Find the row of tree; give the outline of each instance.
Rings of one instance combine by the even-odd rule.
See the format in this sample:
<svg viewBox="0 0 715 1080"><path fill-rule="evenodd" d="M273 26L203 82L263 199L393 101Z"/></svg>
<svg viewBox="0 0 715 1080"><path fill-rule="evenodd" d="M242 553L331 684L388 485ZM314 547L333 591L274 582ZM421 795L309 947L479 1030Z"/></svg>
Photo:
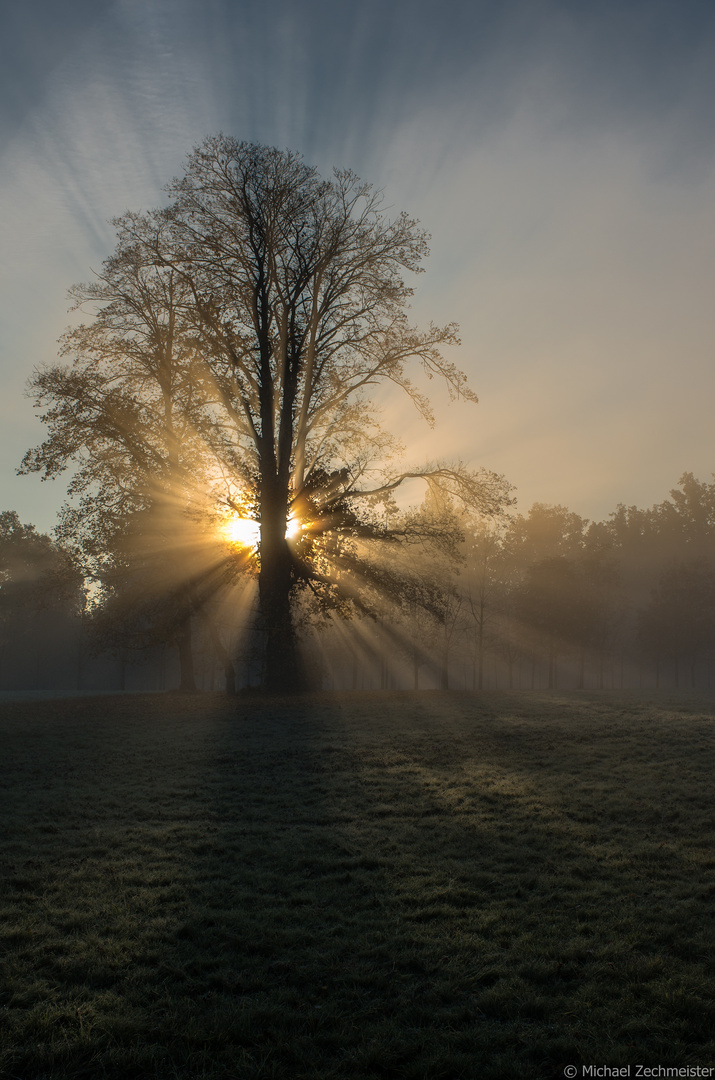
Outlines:
<svg viewBox="0 0 715 1080"><path fill-rule="evenodd" d="M550 688L661 687L710 686L715 657L715 485L685 474L666 500L646 510L621 505L603 522L590 522L562 506L534 505L526 515L512 514L489 520L448 508L463 536L453 550L412 556L414 590L383 610L380 626L365 624L357 645L365 667L364 684L476 689L495 687ZM341 686L358 685L357 669L349 654L351 643L329 649L334 681ZM389 650L395 658L386 676L384 657Z"/></svg>
<svg viewBox="0 0 715 1080"><path fill-rule="evenodd" d="M646 510L621 505L605 522L592 523L560 506L534 505L526 516L515 514L498 523L467 523L461 557L444 600L441 630L432 629L442 644L442 686L447 684L448 663L453 659L462 673L460 683L478 688L487 685L546 687L662 686L710 686L710 667L715 654L715 484L701 482L687 473L665 501ZM464 674L465 663L472 670L469 679Z"/></svg>
<svg viewBox="0 0 715 1080"><path fill-rule="evenodd" d="M296 604L296 619L315 685L340 688L595 688L632 686L709 687L715 664L715 485L685 474L666 500L648 509L620 506L605 522L591 523L561 506L534 505L526 515L513 513L498 519L479 518L433 493L416 513L397 514L381 540L355 538L353 554L343 556L353 601L343 609ZM0 685L164 689L190 674L190 688L257 686L262 680L260 644L250 631L258 612L257 553L222 541L229 553L206 559L203 575L194 575L192 589L208 583L187 612L175 595L187 596L187 581L170 559L165 580L150 586L136 562L124 585L114 580L112 593L92 598L73 552L7 513L0 515Z"/></svg>

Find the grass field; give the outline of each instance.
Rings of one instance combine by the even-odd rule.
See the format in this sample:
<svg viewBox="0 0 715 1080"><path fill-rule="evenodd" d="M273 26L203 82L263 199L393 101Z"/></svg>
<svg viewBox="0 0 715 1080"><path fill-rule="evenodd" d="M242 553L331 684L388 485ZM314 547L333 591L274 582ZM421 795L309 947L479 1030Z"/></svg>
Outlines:
<svg viewBox="0 0 715 1080"><path fill-rule="evenodd" d="M0 715L0 761L2 769L0 1075L7 1078L214 1078L478 1080L561 1077L565 1065L646 1065L715 1066L715 828L713 815L715 700L620 694L514 694L350 694L280 701L166 695L5 704Z"/></svg>

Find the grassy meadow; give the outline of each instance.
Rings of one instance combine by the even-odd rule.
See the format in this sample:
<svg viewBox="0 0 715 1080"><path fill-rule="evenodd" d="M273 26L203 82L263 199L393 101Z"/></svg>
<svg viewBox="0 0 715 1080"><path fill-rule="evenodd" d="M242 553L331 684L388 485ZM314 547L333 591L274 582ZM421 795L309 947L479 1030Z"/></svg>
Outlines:
<svg viewBox="0 0 715 1080"><path fill-rule="evenodd" d="M0 1076L9 1080L104 1078L335 1080L354 1077L453 1080L562 1077L566 1064L715 1066L715 827L713 815L715 700L683 695L512 692L475 695L384 693L324 695L293 701L166 695L13 703L0 706L1 835Z"/></svg>

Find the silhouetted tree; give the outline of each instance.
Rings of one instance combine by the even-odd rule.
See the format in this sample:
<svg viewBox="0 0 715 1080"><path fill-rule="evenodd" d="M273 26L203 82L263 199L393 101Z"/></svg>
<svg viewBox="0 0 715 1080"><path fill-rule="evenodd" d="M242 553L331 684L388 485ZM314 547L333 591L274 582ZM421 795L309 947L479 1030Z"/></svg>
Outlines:
<svg viewBox="0 0 715 1080"><path fill-rule="evenodd" d="M37 532L33 525L22 524L16 511L0 512L0 650L6 661L11 653L16 667L25 663L29 652L33 651L38 662L34 681L40 685L53 657L66 665L67 648L82 645L77 640L85 598L82 574L69 553L48 536Z"/></svg>
<svg viewBox="0 0 715 1080"><path fill-rule="evenodd" d="M403 388L426 418L431 419L430 403L409 380L407 363L417 360L429 377L440 376L452 395L476 400L460 371L440 354L439 347L457 342L454 325L419 332L408 325L404 309L411 292L403 274L418 271L427 250L425 233L405 213L389 220L382 207L381 197L351 173L335 171L332 181L324 181L295 154L220 137L209 139L191 155L185 176L170 186L174 266L193 293L193 312L202 349L213 378L223 422L229 422L237 456L256 491L260 524L259 597L266 648L266 683L270 689L289 689L298 683L292 607L296 589L308 583L324 595L343 586L345 573L329 573L328 559L315 543L292 544L286 535L291 514L306 523L313 539L341 530L350 535L369 526L370 517L357 509L391 493L409 477L423 476L493 513L507 501L508 486L497 475L443 466L403 470L383 466L394 449L393 440L381 429L366 393L383 381Z"/></svg>
<svg viewBox="0 0 715 1080"><path fill-rule="evenodd" d="M49 440L26 456L22 469L54 477L72 461L77 469L69 489L80 501L63 512L62 535L77 537L86 554L116 569L118 546L126 559L127 514L146 514L153 505L174 512L177 520L216 501L260 522L258 586L268 688L282 690L299 685L293 613L300 592L336 609L355 598L347 574L362 540L385 540L390 532L378 507L408 478L420 477L490 514L508 502L509 485L495 474L440 463L406 470L393 464L397 443L380 425L369 394L382 381L402 388L429 422L430 402L411 382L407 367L415 361L429 377L441 377L451 395L476 400L462 373L439 350L458 341L454 325L414 330L404 311L411 293L404 274L418 271L427 251L426 234L408 215L386 216L379 195L347 171L324 181L296 155L219 136L205 141L189 158L185 175L168 186L171 205L166 211L120 218L118 247L95 284L74 289L76 301L95 305L95 324L70 331L63 349L75 357L73 367L38 372L31 385L50 430ZM287 536L292 518L297 522L295 537Z"/></svg>
<svg viewBox="0 0 715 1080"><path fill-rule="evenodd" d="M658 684L662 661L668 661L672 664L675 687L681 686L681 662L688 661L690 668L690 682L694 687L696 662L711 650L715 641L715 574L712 566L702 559L681 563L673 562L662 574L657 587L652 592L649 602L638 614L638 635L642 649L656 664Z"/></svg>
<svg viewBox="0 0 715 1080"><path fill-rule="evenodd" d="M500 536L493 526L483 520L466 519L464 523L465 537L461 551L464 562L460 574L458 586L464 601L464 613L473 631L473 688L481 690L484 685L484 674L486 650L489 643L489 628L494 625L498 612L497 596L505 591L499 584L497 566L500 549Z"/></svg>

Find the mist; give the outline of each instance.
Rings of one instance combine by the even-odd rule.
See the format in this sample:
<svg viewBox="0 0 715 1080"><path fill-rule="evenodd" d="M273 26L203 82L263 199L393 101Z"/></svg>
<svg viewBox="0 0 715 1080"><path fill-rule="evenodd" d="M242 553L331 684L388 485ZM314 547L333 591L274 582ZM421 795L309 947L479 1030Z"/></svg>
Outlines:
<svg viewBox="0 0 715 1080"><path fill-rule="evenodd" d="M711 689L715 658L715 485L685 474L667 498L647 509L620 505L603 522L590 522L562 505L534 504L527 514L512 513L498 522L457 514L452 542L435 545L423 535L401 546L372 544L351 567L361 566L354 588L361 605L350 614L312 614L306 604L297 604L300 647L311 687L324 690L402 690ZM231 693L259 689L262 673L254 549L188 523L179 526L175 507L138 518L123 540L127 583L103 598L87 591L67 549L5 512L0 546L1 600L0 690L57 693L193 691Z"/></svg>

